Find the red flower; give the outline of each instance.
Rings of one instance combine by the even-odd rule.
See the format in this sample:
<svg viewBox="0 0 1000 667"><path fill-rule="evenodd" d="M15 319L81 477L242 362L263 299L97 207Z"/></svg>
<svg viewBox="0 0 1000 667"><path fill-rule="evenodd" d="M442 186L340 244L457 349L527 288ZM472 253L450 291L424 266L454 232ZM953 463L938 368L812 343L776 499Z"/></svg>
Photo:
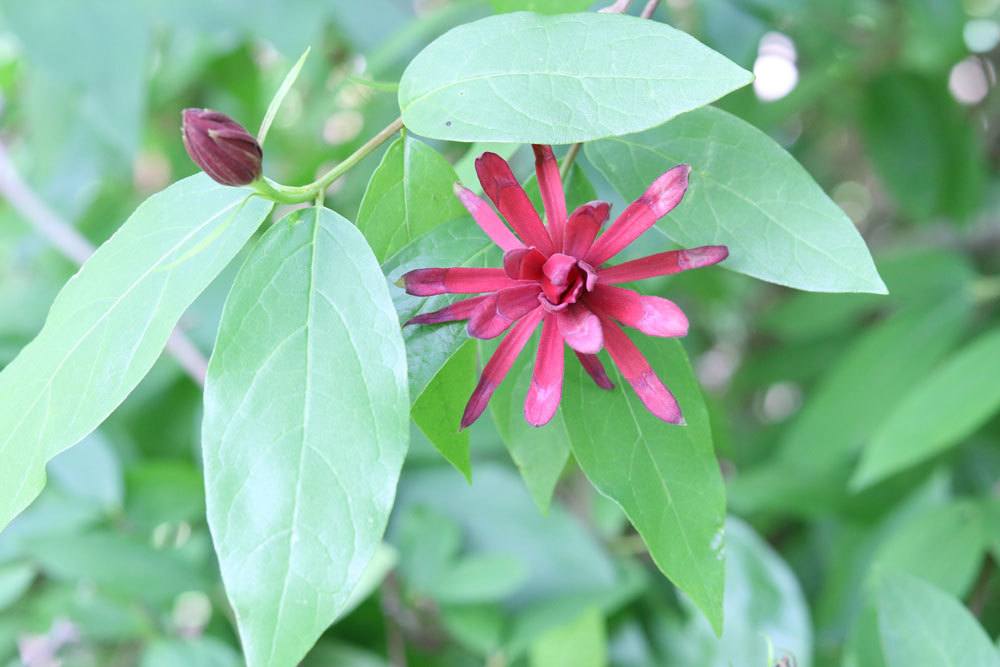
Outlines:
<svg viewBox="0 0 1000 667"><path fill-rule="evenodd" d="M481 415L494 392L540 323L542 328L533 375L524 408L526 421L538 427L551 420L561 399L564 361L562 343L569 345L598 386L610 390L613 386L597 354L604 347L647 408L656 416L675 425L685 423L676 400L618 324L625 324L652 336L677 337L686 335L689 321L673 302L659 297L642 295L615 285L711 265L728 257L726 246L709 246L664 252L613 266L603 266L679 203L686 190L691 167L681 164L657 178L641 197L627 207L601 236L597 236L610 211L609 203L597 201L580 206L568 218L558 164L550 147L535 145L536 171L548 225L544 224L506 162L495 153L484 153L475 163L482 188L513 229L515 235L485 201L456 182L456 194L486 234L504 250L503 268L432 268L413 270L402 276L407 293L418 296L485 293L452 304L440 310L415 317L406 324L426 324L466 320L469 335L488 340L509 331L487 364L466 408L460 425L467 427Z"/></svg>

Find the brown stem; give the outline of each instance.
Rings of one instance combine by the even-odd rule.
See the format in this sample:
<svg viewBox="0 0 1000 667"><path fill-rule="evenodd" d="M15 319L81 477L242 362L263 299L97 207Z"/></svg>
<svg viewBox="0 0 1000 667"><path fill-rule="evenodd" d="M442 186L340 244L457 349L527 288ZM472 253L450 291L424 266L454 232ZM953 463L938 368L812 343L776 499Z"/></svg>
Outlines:
<svg viewBox="0 0 1000 667"><path fill-rule="evenodd" d="M19 174L5 147L0 143L0 192L23 218L27 222L56 249L65 257L78 265L82 265L95 251L94 245L49 207L28 185ZM200 386L204 386L207 359L179 327L174 329L166 345L167 352L176 359L186 373Z"/></svg>
<svg viewBox="0 0 1000 667"><path fill-rule="evenodd" d="M659 3L659 0L649 0L644 8L640 14L640 18L647 19L651 18L655 11Z"/></svg>
<svg viewBox="0 0 1000 667"><path fill-rule="evenodd" d="M989 599L990 587L992 575L996 568L996 564L991 556L987 556L984 561L979 572L973 591L970 593L967 606L970 610L977 618L981 616Z"/></svg>

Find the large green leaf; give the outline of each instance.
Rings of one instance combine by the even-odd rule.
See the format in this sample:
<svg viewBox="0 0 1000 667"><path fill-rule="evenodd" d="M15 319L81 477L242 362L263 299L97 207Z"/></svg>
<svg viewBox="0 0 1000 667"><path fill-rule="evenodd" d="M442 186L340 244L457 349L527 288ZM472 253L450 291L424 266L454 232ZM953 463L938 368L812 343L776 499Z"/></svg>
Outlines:
<svg viewBox="0 0 1000 667"><path fill-rule="evenodd" d="M841 358L835 360L823 379L807 398L806 404L783 436L778 455L771 462L736 476L730 484L730 502L744 511L776 510L798 512L827 511L831 503L844 494L854 456L898 404L908 389L925 377L961 335L969 313L969 303L957 296L932 305L907 308L873 327L858 338Z"/></svg>
<svg viewBox="0 0 1000 667"><path fill-rule="evenodd" d="M884 541L879 544L874 555L874 564L882 570L905 572L924 579L952 595L963 596L975 579L983 556L988 546L989 534L985 514L981 505L973 501L961 500L940 504L934 503L911 513L894 526Z"/></svg>
<svg viewBox="0 0 1000 667"><path fill-rule="evenodd" d="M419 268L464 266L469 267L501 267L501 251L468 217L438 226L408 245L382 265L390 282L395 282L408 271ZM408 359L410 396L416 402L445 363L468 338L463 323L410 326L404 329ZM408 295L400 288L392 287L393 298L402 323L420 313L429 312L443 307L456 298L451 296L417 297Z"/></svg>
<svg viewBox="0 0 1000 667"><path fill-rule="evenodd" d="M549 630L531 645L530 658L532 667L604 667L608 662L605 624L600 609L592 607L584 610L577 618L565 624Z"/></svg>
<svg viewBox="0 0 1000 667"><path fill-rule="evenodd" d="M810 667L812 654L812 632L808 605L794 573L785 561L746 523L731 517L726 523L726 564L725 631L721 637L715 636L706 620L694 610L684 623L675 626L664 619L665 628L659 642L669 659L664 662L670 665L696 665L700 667L728 667L738 665L771 665L767 659L770 651L794 657L796 667ZM686 610L692 606L684 600Z"/></svg>
<svg viewBox="0 0 1000 667"><path fill-rule="evenodd" d="M570 436L572 450L585 474L599 491L618 502L646 543L656 565L701 608L717 632L722 630L724 574L723 549L725 510L724 486L714 453L707 410L685 352L677 340L644 339L638 344L660 377L666 381L677 398L687 422L686 426L667 425L647 411L609 359L604 361L616 388L610 392L598 388L577 362L568 366L562 410Z"/></svg>
<svg viewBox="0 0 1000 667"><path fill-rule="evenodd" d="M558 481L570 457L570 443L562 409L557 412L550 423L540 429L528 423L524 416L523 406L534 367L534 351L537 347L536 341L525 347L532 352L521 354L505 380L496 390L490 402L490 410L498 432L519 471L534 501L543 512L548 510ZM575 359L566 358L566 365L576 363Z"/></svg>
<svg viewBox="0 0 1000 667"><path fill-rule="evenodd" d="M863 240L848 216L829 198L800 164L770 137L738 118L716 108L705 108L684 115L664 125L637 135L610 139L586 145L587 156L625 199L636 199L654 179L676 164L689 163L693 169L686 198L655 227L683 247L725 243L731 252L725 267L765 280L805 290L828 292L887 292Z"/></svg>
<svg viewBox="0 0 1000 667"><path fill-rule="evenodd" d="M453 184L458 180L453 168L440 154L422 142L407 134L391 144L370 180L358 213L357 225L366 236L379 262L383 261L404 246L441 223L466 216L466 211L453 192Z"/></svg>
<svg viewBox="0 0 1000 667"><path fill-rule="evenodd" d="M169 335L184 311L245 244L271 209L271 203L251 196L248 191L220 186L201 174L181 181L146 201L59 292L41 332L0 375L0 528L4 527L43 489L46 462L93 431L127 396L159 357Z"/></svg>
<svg viewBox="0 0 1000 667"><path fill-rule="evenodd" d="M887 667L934 667L968 665L979 667L1000 667L1000 654L978 622L960 602L931 585L911 575L898 573L887 573L881 576L876 586L876 602L882 649Z"/></svg>
<svg viewBox="0 0 1000 667"><path fill-rule="evenodd" d="M249 667L276 667L296 664L346 605L381 541L409 436L405 354L395 314L379 267L359 231L340 215L321 207L299 210L276 224L257 244L238 275L226 305L206 384L203 440L208 515L226 589L236 617Z"/></svg>
<svg viewBox="0 0 1000 667"><path fill-rule="evenodd" d="M413 404L411 415L413 420L424 434L445 458L471 482L470 439L468 431L460 428L461 418L466 404L476 384L477 356L475 343L470 341L462 345L433 378L419 398Z"/></svg>
<svg viewBox="0 0 1000 667"><path fill-rule="evenodd" d="M960 442L966 436L975 430L1000 408L1000 329L983 336L956 353L922 382L914 387L891 413L879 429L864 454L853 480L854 486L863 487L928 458Z"/></svg>
<svg viewBox="0 0 1000 667"><path fill-rule="evenodd" d="M445 140L565 144L639 131L658 125L681 113L709 103L752 81L752 75L688 35L664 24L623 15L590 13L550 16L521 12L485 18L453 29L430 44L410 64L402 76L398 97L405 125L421 135Z"/></svg>

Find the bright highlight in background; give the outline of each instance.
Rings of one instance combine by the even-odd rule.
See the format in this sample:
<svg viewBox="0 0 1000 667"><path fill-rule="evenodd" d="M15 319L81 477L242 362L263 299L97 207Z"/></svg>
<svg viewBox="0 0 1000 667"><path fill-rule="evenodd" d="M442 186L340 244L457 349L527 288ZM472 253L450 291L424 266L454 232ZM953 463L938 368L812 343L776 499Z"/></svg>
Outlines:
<svg viewBox="0 0 1000 667"><path fill-rule="evenodd" d="M754 89L758 99L767 102L776 101L785 97L793 91L800 79L796 63L797 53L793 40L786 35L776 32L769 32L762 37L758 49L758 55L753 68L755 76Z"/></svg>

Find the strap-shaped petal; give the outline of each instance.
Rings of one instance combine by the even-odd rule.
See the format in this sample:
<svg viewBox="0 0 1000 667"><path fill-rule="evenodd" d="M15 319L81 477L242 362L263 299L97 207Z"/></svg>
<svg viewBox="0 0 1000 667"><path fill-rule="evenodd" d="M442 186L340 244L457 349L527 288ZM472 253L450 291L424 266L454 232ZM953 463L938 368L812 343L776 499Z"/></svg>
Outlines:
<svg viewBox="0 0 1000 667"><path fill-rule="evenodd" d="M458 301L438 310L417 315L406 322L404 326L423 324L434 324L465 320L469 318L478 306L492 295L485 295Z"/></svg>
<svg viewBox="0 0 1000 667"><path fill-rule="evenodd" d="M536 427L542 426L550 421L555 414L561 399L564 369L563 341L554 317L550 315L544 319L532 377L524 406L524 413L526 421Z"/></svg>
<svg viewBox="0 0 1000 667"><path fill-rule="evenodd" d="M507 251L524 246L504 223L488 203L467 188L456 182L453 188L456 196L469 212L477 224L481 227L488 237L502 249Z"/></svg>
<svg viewBox="0 0 1000 667"><path fill-rule="evenodd" d="M581 352L574 351L582 366L594 381L597 386L603 389L608 390L613 389L614 385L611 381L600 359L597 355L579 353Z"/></svg>
<svg viewBox="0 0 1000 667"><path fill-rule="evenodd" d="M463 429L475 422L486 408L492 395L509 371L518 355L524 347L541 320L545 311L539 307L528 315L518 321L502 341L484 368L481 377L466 406L461 422Z"/></svg>
<svg viewBox="0 0 1000 667"><path fill-rule="evenodd" d="M515 280L526 280L541 281L544 276L542 268L546 261L546 256L534 248L521 247L505 252L503 259L504 270L509 277Z"/></svg>
<svg viewBox="0 0 1000 667"><path fill-rule="evenodd" d="M624 377L650 412L664 421L675 424L684 424L680 408L674 396L665 386L655 373L641 352L617 324L608 319L602 317L605 333L605 345L610 355Z"/></svg>
<svg viewBox="0 0 1000 667"><path fill-rule="evenodd" d="M712 265L722 261L728 257L728 249L724 244L663 252L598 270L599 283L612 284L636 281L661 276L668 275Z"/></svg>
<svg viewBox="0 0 1000 667"><path fill-rule="evenodd" d="M567 211L564 191L558 163L550 146L536 144L532 146L535 157L536 176L546 216L549 233L557 250L562 244L563 232L566 222Z"/></svg>
<svg viewBox="0 0 1000 667"><path fill-rule="evenodd" d="M648 335L662 337L682 337L687 335L689 323L681 309L674 303L661 297L641 295L633 291L613 286L598 284L593 292L587 295L585 302L597 312L612 317L627 326L635 328Z"/></svg>
<svg viewBox="0 0 1000 667"><path fill-rule="evenodd" d="M593 201L579 207L571 214L567 223L563 239L563 252L574 257L583 258L590 249L602 225L607 221L610 210L610 204L603 201Z"/></svg>
<svg viewBox="0 0 1000 667"><path fill-rule="evenodd" d="M631 243L647 230L659 219L665 215L679 203L687 189L690 166L684 164L671 169L655 180L641 197L627 207L608 229L593 245L585 258L591 265L598 266L615 255Z"/></svg>
<svg viewBox="0 0 1000 667"><path fill-rule="evenodd" d="M469 318L467 329L470 336L481 339L492 339L506 331L513 323L539 306L538 296L540 289L537 283L506 288L486 297Z"/></svg>
<svg viewBox="0 0 1000 667"><path fill-rule="evenodd" d="M595 354L603 348L603 335L601 322L595 314L582 304L576 303L554 313L558 323L559 331L568 346L579 352L587 354Z"/></svg>
<svg viewBox="0 0 1000 667"><path fill-rule="evenodd" d="M430 296L448 293L479 293L496 291L516 285L516 281L511 280L501 268L476 268L456 267L454 268L429 268L410 271L401 278L407 293L416 296Z"/></svg>
<svg viewBox="0 0 1000 667"><path fill-rule="evenodd" d="M508 163L496 153L487 152L478 158L475 163L477 173L485 194L491 199L499 211L526 245L534 246L547 255L553 251L553 245L550 236L525 192L514 176Z"/></svg>

